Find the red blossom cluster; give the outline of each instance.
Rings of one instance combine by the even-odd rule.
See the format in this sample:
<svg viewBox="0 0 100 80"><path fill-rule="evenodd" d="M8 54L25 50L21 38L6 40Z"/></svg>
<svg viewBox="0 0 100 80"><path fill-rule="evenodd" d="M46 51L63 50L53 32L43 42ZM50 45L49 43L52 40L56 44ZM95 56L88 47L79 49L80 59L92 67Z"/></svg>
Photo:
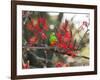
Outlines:
<svg viewBox="0 0 100 80"><path fill-rule="evenodd" d="M55 66L56 67L68 67L70 65L66 63L66 64L63 62L60 61L56 63Z"/></svg>
<svg viewBox="0 0 100 80"><path fill-rule="evenodd" d="M40 32L44 30L46 30L47 32L48 28L47 23L45 18L38 18L37 21L36 25L34 22L34 19L31 19L31 21L27 23L26 28L27 26L27 29L33 32L35 31Z"/></svg>
<svg viewBox="0 0 100 80"><path fill-rule="evenodd" d="M29 31L33 32L34 36L34 37L29 38L28 42L29 42L30 45L34 44L38 41L38 37L40 37L38 35L41 35L40 38L41 36L41 40L42 38L43 40L47 38L46 33L45 35L44 31L48 31L48 28L47 23L45 18L39 18L37 19L37 23L35 25L34 20L34 19L31 18L31 21L27 23L26 27Z"/></svg>
<svg viewBox="0 0 100 80"><path fill-rule="evenodd" d="M23 69L28 69L29 67L29 65L24 63L25 64L22 64Z"/></svg>
<svg viewBox="0 0 100 80"><path fill-rule="evenodd" d="M56 46L59 48L64 49L65 50L65 54L68 54L74 57L76 56L76 54L74 50L78 47L75 45L74 46L74 42L73 37L71 32L70 27L67 20L66 19L64 23L60 23L62 24L59 26L57 33L56 31L57 42ZM42 40L48 39L47 38L47 36L44 31L48 31L48 28L47 23L45 18L41 18L41 17L37 19L37 23L35 25L34 23L34 19L31 18L31 21L27 23L26 28L27 26L27 29L34 33L34 37L32 37L29 39L29 43L30 45L35 44L38 40L38 38L39 34Z"/></svg>
<svg viewBox="0 0 100 80"><path fill-rule="evenodd" d="M75 49L77 49L77 47L74 43L73 37L69 26L68 24L68 20L66 24L66 20L65 23L61 24L60 27L59 31L56 33L58 40L58 44L56 45L60 48L65 50L65 54L68 54L72 56L73 57L75 57L76 56Z"/></svg>

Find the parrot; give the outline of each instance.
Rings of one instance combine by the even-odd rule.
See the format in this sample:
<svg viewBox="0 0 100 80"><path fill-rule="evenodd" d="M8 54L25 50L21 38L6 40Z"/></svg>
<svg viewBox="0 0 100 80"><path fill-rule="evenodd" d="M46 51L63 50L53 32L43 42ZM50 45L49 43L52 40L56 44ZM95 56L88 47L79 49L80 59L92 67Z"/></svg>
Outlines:
<svg viewBox="0 0 100 80"><path fill-rule="evenodd" d="M57 42L57 38L54 32L53 31L50 35L49 42L50 40L50 46L55 46Z"/></svg>

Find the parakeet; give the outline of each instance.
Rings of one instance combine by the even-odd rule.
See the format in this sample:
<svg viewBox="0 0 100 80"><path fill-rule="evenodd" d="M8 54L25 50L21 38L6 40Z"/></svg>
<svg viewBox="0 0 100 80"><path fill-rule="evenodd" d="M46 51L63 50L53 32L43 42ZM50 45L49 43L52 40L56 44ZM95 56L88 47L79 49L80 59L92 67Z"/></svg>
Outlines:
<svg viewBox="0 0 100 80"><path fill-rule="evenodd" d="M53 31L50 35L50 40L49 38L50 44L50 46L55 46L57 42L57 38L54 32Z"/></svg>

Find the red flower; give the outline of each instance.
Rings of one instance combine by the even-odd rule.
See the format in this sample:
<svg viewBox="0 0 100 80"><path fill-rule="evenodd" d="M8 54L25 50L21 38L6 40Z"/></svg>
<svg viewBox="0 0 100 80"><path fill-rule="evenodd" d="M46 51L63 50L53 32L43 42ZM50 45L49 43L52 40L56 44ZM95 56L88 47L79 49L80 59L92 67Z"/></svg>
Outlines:
<svg viewBox="0 0 100 80"><path fill-rule="evenodd" d="M38 22L35 26L35 30L38 32L41 32L43 30L41 29L40 28ZM37 33L36 32L36 34L37 34Z"/></svg>
<svg viewBox="0 0 100 80"><path fill-rule="evenodd" d="M46 23L45 19L40 17L39 19L38 17L38 23L40 24L41 23L45 24Z"/></svg>
<svg viewBox="0 0 100 80"><path fill-rule="evenodd" d="M58 39L59 42L62 42L62 36L60 32L59 31L56 35Z"/></svg>
<svg viewBox="0 0 100 80"><path fill-rule="evenodd" d="M58 62L54 65L57 67L63 67L64 63L62 62Z"/></svg>
<svg viewBox="0 0 100 80"><path fill-rule="evenodd" d="M33 23L35 22L28 22L26 26L28 30L33 31L34 27L33 29Z"/></svg>
<svg viewBox="0 0 100 80"><path fill-rule="evenodd" d="M44 30L48 31L48 27L46 23L44 25Z"/></svg>
<svg viewBox="0 0 100 80"><path fill-rule="evenodd" d="M24 69L28 69L29 68L29 64L27 64L23 63L22 66Z"/></svg>
<svg viewBox="0 0 100 80"><path fill-rule="evenodd" d="M64 36L64 41L66 42L71 40L71 36L70 32L67 31Z"/></svg>
<svg viewBox="0 0 100 80"><path fill-rule="evenodd" d="M38 18L37 23L38 24L34 25L34 19L31 19L31 21L27 23L26 27L27 27L28 30L33 31L33 30L39 32L43 31L41 30L46 30L47 32L48 28L47 23L46 24L46 19L44 18Z"/></svg>
<svg viewBox="0 0 100 80"><path fill-rule="evenodd" d="M69 47L71 50L74 49L74 46L72 42L70 42Z"/></svg>
<svg viewBox="0 0 100 80"><path fill-rule="evenodd" d="M67 44L66 44L62 42L63 43L59 43L58 46L60 48L66 49L68 47Z"/></svg>
<svg viewBox="0 0 100 80"><path fill-rule="evenodd" d="M74 51L70 50L68 50L67 53L68 54L73 57L76 57L76 53Z"/></svg>
<svg viewBox="0 0 100 80"><path fill-rule="evenodd" d="M41 34L41 38L44 40L48 38L47 37L46 34L42 32Z"/></svg>
<svg viewBox="0 0 100 80"><path fill-rule="evenodd" d="M31 37L29 40L29 42L30 46L36 43L38 39L37 37Z"/></svg>
<svg viewBox="0 0 100 80"><path fill-rule="evenodd" d="M48 29L47 22L46 24L46 19L44 18L38 18L38 26L41 28L39 29L43 29L47 31Z"/></svg>

